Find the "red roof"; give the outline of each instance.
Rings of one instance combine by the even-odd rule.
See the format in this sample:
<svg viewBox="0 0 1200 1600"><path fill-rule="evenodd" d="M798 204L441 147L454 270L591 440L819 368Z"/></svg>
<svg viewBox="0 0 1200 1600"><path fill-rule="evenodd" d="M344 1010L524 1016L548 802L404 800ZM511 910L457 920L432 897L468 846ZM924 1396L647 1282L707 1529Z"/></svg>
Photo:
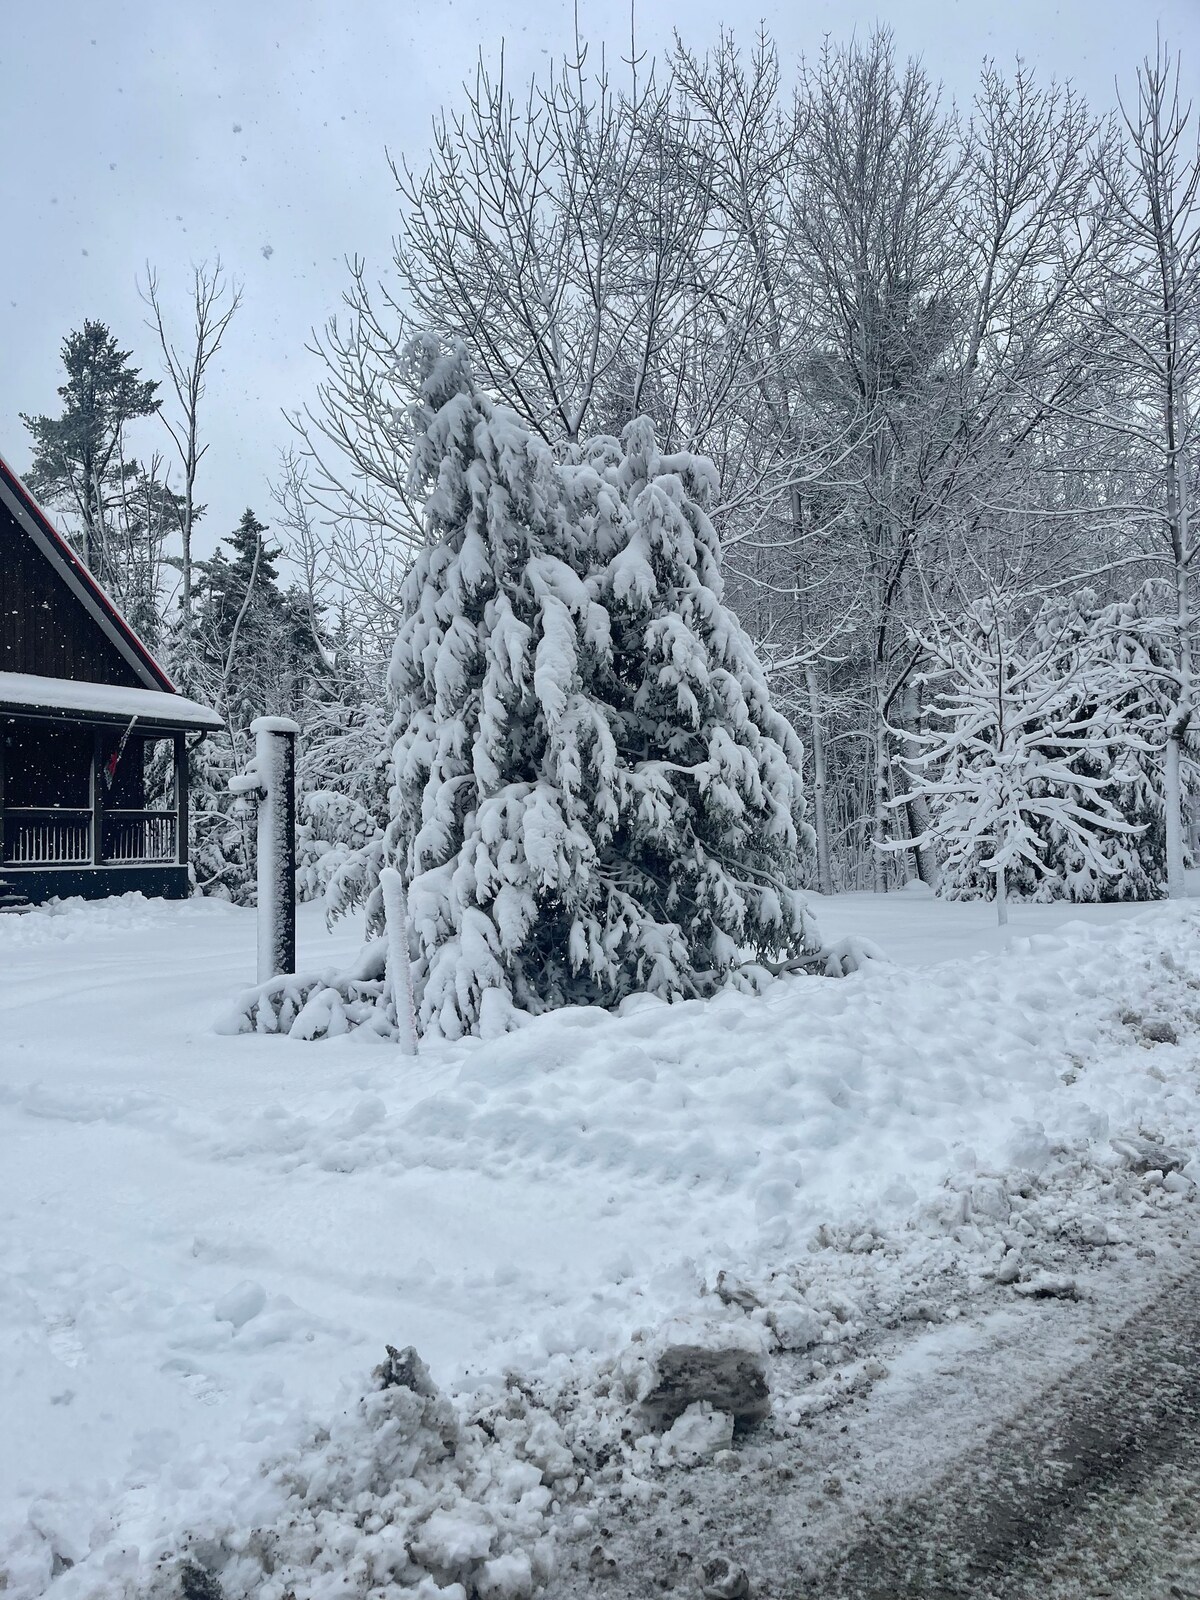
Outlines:
<svg viewBox="0 0 1200 1600"><path fill-rule="evenodd" d="M96 612L116 646L150 687L169 693L178 693L177 689L89 570L51 522L12 468L0 457L0 480L18 500L38 531L49 541L63 571L62 575L88 609Z"/></svg>

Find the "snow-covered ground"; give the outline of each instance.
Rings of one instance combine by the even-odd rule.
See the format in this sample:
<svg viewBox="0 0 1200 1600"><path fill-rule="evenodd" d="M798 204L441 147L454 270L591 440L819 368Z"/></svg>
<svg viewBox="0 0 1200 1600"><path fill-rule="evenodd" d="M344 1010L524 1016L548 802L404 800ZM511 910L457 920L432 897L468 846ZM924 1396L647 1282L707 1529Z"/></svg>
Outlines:
<svg viewBox="0 0 1200 1600"><path fill-rule="evenodd" d="M254 972L255 917L218 902L72 904L0 921L0 1558L10 1597L40 1593L52 1571L66 1594L137 1587L176 1532L267 1515L255 1471L363 1392L386 1344L417 1347L442 1387L462 1395L501 1388L509 1367L562 1387L570 1370L596 1372L642 1330L678 1313L845 1327L950 1267L976 1286L1004 1255L1027 1277L1021 1240L1065 1236L1100 1249L1121 1237L1124 1214L1187 1204L1197 1168L1200 917L1192 908L1015 906L1006 937L986 904L945 904L911 893L816 900L823 935L865 934L894 958L844 980L785 978L760 997L729 994L706 1004L630 1003L622 1016L575 1010L540 1019L498 1043L426 1044L417 1062L365 1035L311 1043L214 1031ZM1193 1165L1129 1188L1131 1158L1109 1143L1128 1135L1163 1139ZM357 946L351 925L327 934L314 908L302 908L300 970L333 965ZM547 1505L497 1478L514 1549L524 1516L531 1548ZM528 1592L520 1559L505 1554L493 1574L496 1596ZM720 1270L756 1287L739 1309L712 1294ZM776 1398L782 1416L802 1414L804 1395ZM512 1451L538 1458L524 1433Z"/></svg>

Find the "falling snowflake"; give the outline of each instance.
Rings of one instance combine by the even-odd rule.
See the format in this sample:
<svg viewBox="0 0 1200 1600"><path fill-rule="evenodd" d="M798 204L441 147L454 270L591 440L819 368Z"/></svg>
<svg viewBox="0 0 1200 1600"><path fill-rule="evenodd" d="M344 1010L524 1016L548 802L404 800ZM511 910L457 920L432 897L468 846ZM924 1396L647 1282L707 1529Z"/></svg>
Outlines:
<svg viewBox="0 0 1200 1600"><path fill-rule="evenodd" d="M269 260L274 253L272 244L266 243L261 248L261 254L265 260Z"/></svg>

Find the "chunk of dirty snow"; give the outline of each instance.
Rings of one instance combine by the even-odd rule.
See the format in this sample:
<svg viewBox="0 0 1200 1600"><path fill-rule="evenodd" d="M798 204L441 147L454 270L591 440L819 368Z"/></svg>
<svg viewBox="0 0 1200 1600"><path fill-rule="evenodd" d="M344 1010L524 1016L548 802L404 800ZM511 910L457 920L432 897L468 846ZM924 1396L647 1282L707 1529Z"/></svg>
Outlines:
<svg viewBox="0 0 1200 1600"><path fill-rule="evenodd" d="M746 1311L750 1311L761 1307L763 1303L761 1296L755 1288L736 1274L724 1269L718 1272L716 1283L716 1293L723 1303L736 1306Z"/></svg>
<svg viewBox="0 0 1200 1600"><path fill-rule="evenodd" d="M773 1308L768 1314L767 1322L782 1349L788 1351L804 1351L821 1342L825 1325L819 1314L810 1307L800 1304L786 1303Z"/></svg>
<svg viewBox="0 0 1200 1600"><path fill-rule="evenodd" d="M217 1320L231 1322L237 1330L261 1313L266 1303L266 1294L262 1285L252 1280L243 1280L215 1303L214 1314Z"/></svg>
<svg viewBox="0 0 1200 1600"><path fill-rule="evenodd" d="M662 1427L699 1400L706 1400L719 1411L727 1411L740 1421L754 1421L770 1412L770 1391L766 1385L766 1363L760 1350L745 1350L735 1346L717 1350L707 1350L693 1344L673 1344L662 1351L654 1365L654 1385L642 1400L642 1410L652 1427Z"/></svg>
<svg viewBox="0 0 1200 1600"><path fill-rule="evenodd" d="M1079 1228L1080 1241L1085 1245L1097 1247L1104 1246L1111 1242L1109 1225L1101 1219L1090 1216L1086 1216L1080 1219Z"/></svg>
<svg viewBox="0 0 1200 1600"><path fill-rule="evenodd" d="M1016 1254L1009 1254L999 1264L995 1270L994 1277L997 1283L1003 1285L1015 1283L1020 1274L1020 1257Z"/></svg>
<svg viewBox="0 0 1200 1600"><path fill-rule="evenodd" d="M1135 1173L1145 1173L1156 1170L1162 1173L1167 1173L1185 1168L1190 1159L1189 1154L1143 1137L1129 1135L1110 1139L1111 1146Z"/></svg>
<svg viewBox="0 0 1200 1600"><path fill-rule="evenodd" d="M1013 1286L1016 1293L1026 1297L1074 1299L1078 1297L1078 1286L1076 1280L1068 1275L1039 1271L1026 1281L1017 1283Z"/></svg>
<svg viewBox="0 0 1200 1600"><path fill-rule="evenodd" d="M976 1215L1004 1222L1009 1219L1011 1207L1009 1197L1003 1182L995 1178L983 1178L973 1183L970 1192L971 1210Z"/></svg>
<svg viewBox="0 0 1200 1600"><path fill-rule="evenodd" d="M733 1322L708 1322L698 1319L680 1319L665 1326L652 1341L630 1350L619 1365L628 1391L640 1404L642 1413L651 1427L665 1428L696 1402L703 1401L741 1421L765 1418L770 1409L766 1362L767 1331L755 1325Z"/></svg>
<svg viewBox="0 0 1200 1600"><path fill-rule="evenodd" d="M745 1569L723 1556L717 1556L704 1564L702 1593L706 1600L747 1600L751 1593L748 1576Z"/></svg>
<svg viewBox="0 0 1200 1600"><path fill-rule="evenodd" d="M1173 1024L1165 1018L1158 1018L1145 1020L1138 1030L1143 1041L1149 1043L1162 1043L1174 1045L1178 1044L1178 1033Z"/></svg>
<svg viewBox="0 0 1200 1600"><path fill-rule="evenodd" d="M529 1556L524 1550L514 1550L500 1555L486 1562L475 1580L476 1590L480 1600L527 1600L534 1594L534 1577Z"/></svg>
<svg viewBox="0 0 1200 1600"><path fill-rule="evenodd" d="M728 1413L717 1411L705 1400L688 1405L662 1437L659 1460L665 1464L675 1462L685 1466L694 1465L731 1447L734 1429L734 1417Z"/></svg>

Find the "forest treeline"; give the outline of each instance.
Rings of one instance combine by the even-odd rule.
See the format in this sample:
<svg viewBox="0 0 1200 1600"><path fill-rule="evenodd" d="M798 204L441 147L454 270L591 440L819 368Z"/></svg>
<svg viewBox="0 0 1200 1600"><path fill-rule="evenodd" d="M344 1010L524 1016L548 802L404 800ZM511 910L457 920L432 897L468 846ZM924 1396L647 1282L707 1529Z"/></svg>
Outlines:
<svg viewBox="0 0 1200 1600"><path fill-rule="evenodd" d="M388 823L387 672L423 519L410 474L414 400L400 353L422 329L461 342L477 383L568 467L646 416L662 453L711 458L719 488L708 509L722 552L726 595L804 746L812 886L885 888L917 875L948 893L1090 898L1178 893L1196 847L1193 796L1199 789L1192 661L1200 311L1200 161L1176 58L1161 44L1104 108L1024 67L984 66L971 104L953 105L932 75L882 32L792 64L762 35L615 67L586 50L528 84L487 63L436 123L427 152L393 164L396 250L386 274L353 261L344 308L316 340L323 376L307 404L297 395L295 448L264 472L264 500L203 560L195 552L204 499L222 468L206 451L207 387L237 320L254 314L219 263L195 268L186 316L148 275L149 341L137 360L101 321L66 337L60 415L30 417L30 487L60 515L86 560L185 688L221 709L228 732L196 751L196 870L204 890L245 897L252 881L249 828L224 785L246 756L246 724L260 711L295 714L303 726L302 880L313 894ZM155 425L162 449L133 454Z"/></svg>

